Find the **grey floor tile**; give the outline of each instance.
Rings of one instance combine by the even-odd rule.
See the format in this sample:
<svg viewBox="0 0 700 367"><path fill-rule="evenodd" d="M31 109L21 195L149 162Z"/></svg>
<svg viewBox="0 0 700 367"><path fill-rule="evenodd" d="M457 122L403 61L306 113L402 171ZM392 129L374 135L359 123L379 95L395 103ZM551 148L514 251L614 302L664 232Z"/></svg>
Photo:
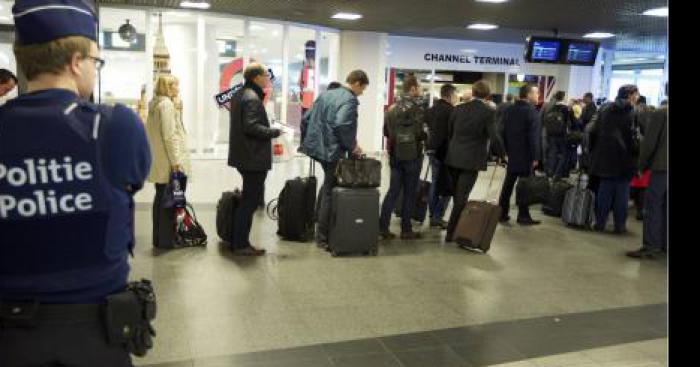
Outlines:
<svg viewBox="0 0 700 367"><path fill-rule="evenodd" d="M433 332L422 332L420 333L404 334L385 337L380 337L379 339L384 346L389 350L395 352L414 349L444 346L448 344L437 338Z"/></svg>
<svg viewBox="0 0 700 367"><path fill-rule="evenodd" d="M378 339L372 338L371 339L357 340L334 343L329 343L320 345L328 357L334 358L358 355L389 353L382 343Z"/></svg>
<svg viewBox="0 0 700 367"><path fill-rule="evenodd" d="M190 360L189 361L171 362L162 363L156 364L143 364L135 363L135 366L142 367L194 367L194 361Z"/></svg>
<svg viewBox="0 0 700 367"><path fill-rule="evenodd" d="M331 358L334 367L402 367L402 366L394 355L384 353L386 354L376 354L360 355Z"/></svg>
<svg viewBox="0 0 700 367"><path fill-rule="evenodd" d="M451 349L445 346L446 347L426 348L407 351L396 352L395 354L403 366L408 367L471 367L471 364L464 360Z"/></svg>
<svg viewBox="0 0 700 367"><path fill-rule="evenodd" d="M491 340L481 340L479 341L472 341L471 343L451 346L452 350L463 359L467 361L473 366L486 366L516 361L526 359L524 355L511 346L505 343Z"/></svg>

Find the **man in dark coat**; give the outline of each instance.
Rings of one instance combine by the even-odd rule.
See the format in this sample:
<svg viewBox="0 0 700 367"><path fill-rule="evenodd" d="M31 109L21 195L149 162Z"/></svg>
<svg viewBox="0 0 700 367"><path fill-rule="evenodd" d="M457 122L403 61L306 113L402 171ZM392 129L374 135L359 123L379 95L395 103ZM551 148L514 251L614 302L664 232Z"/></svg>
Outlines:
<svg viewBox="0 0 700 367"><path fill-rule="evenodd" d="M511 196L518 177L529 177L538 164L538 155L540 131L537 112L533 105L538 102L539 94L538 86L527 84L520 89L519 100L512 106L504 111L502 117L502 129L501 134L508 159L507 174L501 192L499 203L502 209L501 223L510 221L509 211ZM520 225L535 225L541 223L532 219L527 205L520 205L517 220Z"/></svg>
<svg viewBox="0 0 700 367"><path fill-rule="evenodd" d="M644 137L641 144L640 161L640 171L651 170L650 181L645 193L643 244L640 249L627 253L628 257L638 258L653 259L662 252L666 250L667 240L667 234L668 172L668 104L657 110L650 112Z"/></svg>
<svg viewBox="0 0 700 367"><path fill-rule="evenodd" d="M635 159L638 155L635 146L633 136L633 125L635 117L634 106L640 96L637 87L633 85L625 85L620 88L615 102L603 106L593 119L590 134L590 142L592 157L591 174L598 177L600 181L597 198L595 230L600 231L604 230L611 208L614 214L615 233L619 234L627 232L625 227L629 197L629 182L633 176L636 168Z"/></svg>
<svg viewBox="0 0 700 367"><path fill-rule="evenodd" d="M245 256L261 256L266 252L252 246L249 240L252 218L264 190L267 173L272 167L272 151L271 140L281 134L280 129L272 129L263 104L264 94L263 89L269 78L269 72L260 64L252 63L244 71L245 84L232 99L229 155L228 164L238 170L243 179L243 186L241 203L236 212L233 238L231 244L232 249L235 254Z"/></svg>
<svg viewBox="0 0 700 367"><path fill-rule="evenodd" d="M597 111L597 107L595 103L593 94L589 92L585 94L583 99L584 105L581 117L581 121L584 127L590 123L593 117Z"/></svg>
<svg viewBox="0 0 700 367"><path fill-rule="evenodd" d="M471 102L457 106L450 117L448 132L450 139L446 160L446 165L450 167L452 181L455 186L454 205L448 225L445 242L452 242L455 229L461 213L464 208L475 183L479 172L487 169L488 147L490 141L499 157L504 157L503 145L497 130L495 118L496 111L487 105L485 100L490 94L490 88L486 81L478 81L472 85L473 98Z"/></svg>
<svg viewBox="0 0 700 367"><path fill-rule="evenodd" d="M450 197L442 195L441 190L438 186L441 177L446 169L444 162L446 158L448 145L448 125L451 114L459 100L455 87L451 84L444 84L441 88L441 97L428 111L428 140L426 149L429 156L432 170L432 179L429 197L430 223L430 227L440 227L445 229L447 224L443 219L444 212L448 205Z"/></svg>

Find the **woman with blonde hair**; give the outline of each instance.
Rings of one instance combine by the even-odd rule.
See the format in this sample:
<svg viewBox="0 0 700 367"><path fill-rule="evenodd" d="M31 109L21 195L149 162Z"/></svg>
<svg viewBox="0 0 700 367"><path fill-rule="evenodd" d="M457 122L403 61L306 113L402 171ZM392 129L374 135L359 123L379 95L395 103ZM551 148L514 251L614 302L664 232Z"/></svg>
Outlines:
<svg viewBox="0 0 700 367"><path fill-rule="evenodd" d="M153 99L149 103L148 117L146 123L146 131L153 159L148 181L154 183L156 191L153 207L153 246L161 248L174 248L175 232L175 214L173 209L164 207L165 195L171 172L181 172L188 176L190 175L189 153L186 135L181 115L174 102L179 93L179 83L177 78L171 75L160 75L155 83Z"/></svg>

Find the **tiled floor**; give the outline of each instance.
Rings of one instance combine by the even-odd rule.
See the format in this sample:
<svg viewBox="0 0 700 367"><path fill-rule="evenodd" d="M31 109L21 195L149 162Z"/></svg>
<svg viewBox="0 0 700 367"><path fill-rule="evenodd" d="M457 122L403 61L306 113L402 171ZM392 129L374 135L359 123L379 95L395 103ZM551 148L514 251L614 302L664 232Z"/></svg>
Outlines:
<svg viewBox="0 0 700 367"><path fill-rule="evenodd" d="M557 219L543 216L533 207L533 215L545 221L538 227L499 226L490 252L486 255L472 254L443 243L441 232L424 227L425 239L411 243L395 241L383 243L378 257L333 258L313 245L280 241L275 234L277 225L260 212L256 216L252 242L268 249L268 256L256 259L232 257L217 241L215 229L215 203L221 192L241 185L237 173L222 161L196 161L194 174L187 194L210 237L209 247L161 252L150 249L150 206L153 193L151 186L137 195L137 250L132 273L133 278L147 277L155 282L159 298L156 347L147 357L135 361L140 365L167 362L208 360L220 356L347 341L521 319L662 303L666 301L666 264L664 260L640 262L627 259L623 251L637 248L640 242L641 225L632 218L629 222L630 234L623 236L605 235L567 228ZM457 351L437 350L429 357L417 352L398 356L394 359L368 353L361 362L341 355L331 362L334 366L432 365L418 362L425 359L450 361L460 357ZM276 196L285 180L308 170L308 160L298 159L291 162L276 164L266 183L267 200ZM485 197L489 175L482 173L471 198ZM503 173L500 169L489 198L497 197ZM579 361L598 366L608 362L587 355ZM646 359L650 366L663 360L664 355ZM540 363L526 357L515 363ZM491 348L488 344L480 346L479 351ZM418 339L412 343L422 345L424 340ZM323 172L316 170L320 180Z"/></svg>

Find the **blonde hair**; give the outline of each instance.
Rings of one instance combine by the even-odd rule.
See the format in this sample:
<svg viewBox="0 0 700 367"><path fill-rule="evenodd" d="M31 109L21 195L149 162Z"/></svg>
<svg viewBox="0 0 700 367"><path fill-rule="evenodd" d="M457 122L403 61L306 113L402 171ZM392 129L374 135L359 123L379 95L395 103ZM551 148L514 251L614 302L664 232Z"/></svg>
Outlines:
<svg viewBox="0 0 700 367"><path fill-rule="evenodd" d="M91 46L93 41L85 37L79 36L70 36L39 44L23 45L16 43L13 46L14 53L16 58L17 64L30 82L35 79L40 75L46 73L57 75L63 72L67 64L69 64L74 54L77 53L86 58L90 53Z"/></svg>
<svg viewBox="0 0 700 367"><path fill-rule="evenodd" d="M576 119L580 118L582 114L582 108L579 104L575 104L572 106L572 110L574 115Z"/></svg>
<svg viewBox="0 0 700 367"><path fill-rule="evenodd" d="M171 86L179 80L173 75L166 74L164 75L159 75L155 84L154 89L154 96L160 96L167 97L171 98Z"/></svg>

